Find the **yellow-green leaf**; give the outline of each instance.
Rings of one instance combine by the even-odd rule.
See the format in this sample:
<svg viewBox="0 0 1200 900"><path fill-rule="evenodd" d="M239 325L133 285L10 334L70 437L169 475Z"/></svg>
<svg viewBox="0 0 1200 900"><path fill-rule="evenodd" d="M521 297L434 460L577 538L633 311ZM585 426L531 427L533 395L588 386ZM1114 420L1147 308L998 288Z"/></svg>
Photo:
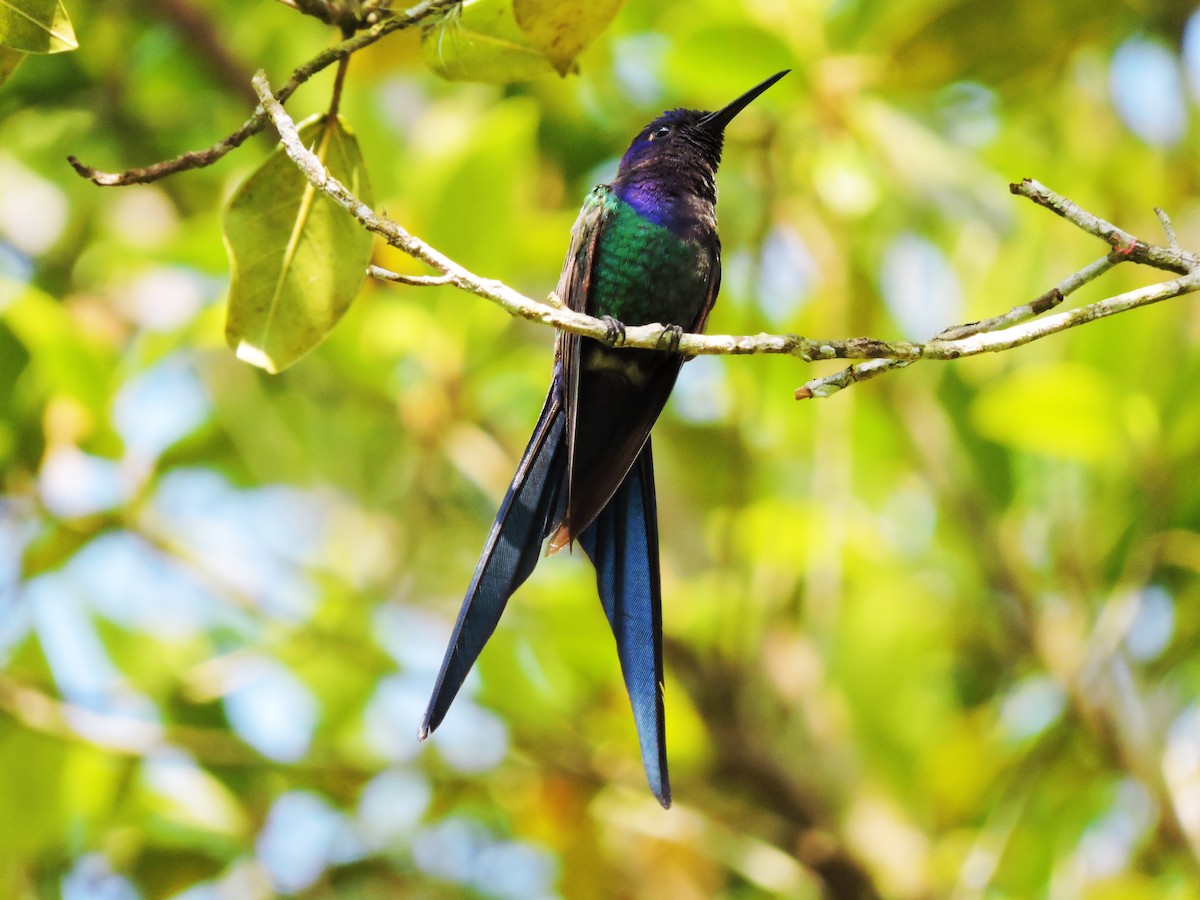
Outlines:
<svg viewBox="0 0 1200 900"><path fill-rule="evenodd" d="M560 74L565 76L571 69L577 56L589 44L610 24L624 3L624 0L513 0L513 10L516 21L532 42L551 63Z"/></svg>
<svg viewBox="0 0 1200 900"><path fill-rule="evenodd" d="M31 357L30 372L47 395L64 394L78 400L90 410L97 413L103 410L108 397L111 361L105 354L102 344L87 335L86 331L59 300L30 286L14 288L10 299L0 305L0 322L26 349ZM9 286L0 283L0 291Z"/></svg>
<svg viewBox="0 0 1200 900"><path fill-rule="evenodd" d="M516 22L512 0L466 0L424 29L422 35L422 53L427 64L445 79L505 83L532 79L554 71L549 61Z"/></svg>
<svg viewBox="0 0 1200 900"><path fill-rule="evenodd" d="M18 51L43 54L63 52L77 49L78 45L69 17L60 0L0 0L0 45Z"/></svg>
<svg viewBox="0 0 1200 900"><path fill-rule="evenodd" d="M0 46L0 85L2 85L18 66L27 54L21 51L15 50L4 46Z"/></svg>
<svg viewBox="0 0 1200 900"><path fill-rule="evenodd" d="M1023 368L991 382L977 397L971 407L971 419L978 432L997 443L1043 456L1098 465L1108 458L1124 456L1131 444L1130 400L1125 390L1107 375L1091 367L1077 363L1057 362Z"/></svg>
<svg viewBox="0 0 1200 900"><path fill-rule="evenodd" d="M314 188L280 147L239 187L225 212L224 237L231 264L231 284L225 337L241 359L277 374L318 345L344 314L365 280L373 239L345 210ZM373 202L363 160L355 137L340 118L332 120L320 115L300 124L299 135L314 151L332 175L368 204Z"/></svg>

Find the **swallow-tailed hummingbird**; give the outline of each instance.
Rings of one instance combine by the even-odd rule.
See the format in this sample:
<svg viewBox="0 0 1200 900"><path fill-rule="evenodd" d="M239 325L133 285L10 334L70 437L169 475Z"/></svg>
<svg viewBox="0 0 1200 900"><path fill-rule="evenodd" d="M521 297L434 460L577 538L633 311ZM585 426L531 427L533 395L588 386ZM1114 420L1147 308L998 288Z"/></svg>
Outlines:
<svg viewBox="0 0 1200 900"><path fill-rule="evenodd" d="M662 637L658 534L650 435L686 357L672 351L619 348L624 324L664 323L667 335L702 331L720 288L721 264L715 209L715 176L721 158L724 129L740 111L788 72L773 75L714 113L680 108L663 113L638 133L621 159L615 181L591 190L578 216L556 293L568 308L606 319L610 329L607 343L562 332L556 340L552 383L538 422L494 522L466 595L420 731L422 740L438 726L499 619L509 598L534 570L542 543L549 537L548 554L576 540L596 567L598 593L614 634L650 788L665 808L671 801L664 736Z"/></svg>

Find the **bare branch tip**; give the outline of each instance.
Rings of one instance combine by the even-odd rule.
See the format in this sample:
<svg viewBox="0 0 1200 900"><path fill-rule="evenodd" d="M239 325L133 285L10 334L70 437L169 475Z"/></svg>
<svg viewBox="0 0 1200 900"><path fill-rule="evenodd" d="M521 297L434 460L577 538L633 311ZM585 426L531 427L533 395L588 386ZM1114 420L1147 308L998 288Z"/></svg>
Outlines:
<svg viewBox="0 0 1200 900"><path fill-rule="evenodd" d="M1170 218L1164 209L1156 206L1153 210L1159 219L1170 248L1176 251L1182 250L1181 249L1176 232Z"/></svg>

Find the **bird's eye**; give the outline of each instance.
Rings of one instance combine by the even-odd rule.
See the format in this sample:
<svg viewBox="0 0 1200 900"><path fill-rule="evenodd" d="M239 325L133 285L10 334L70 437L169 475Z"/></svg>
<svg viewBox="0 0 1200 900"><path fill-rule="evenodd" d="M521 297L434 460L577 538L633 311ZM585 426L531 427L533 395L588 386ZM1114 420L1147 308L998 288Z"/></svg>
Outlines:
<svg viewBox="0 0 1200 900"><path fill-rule="evenodd" d="M655 139L667 137L671 132L669 127L664 126L657 129L652 135L652 139Z"/></svg>

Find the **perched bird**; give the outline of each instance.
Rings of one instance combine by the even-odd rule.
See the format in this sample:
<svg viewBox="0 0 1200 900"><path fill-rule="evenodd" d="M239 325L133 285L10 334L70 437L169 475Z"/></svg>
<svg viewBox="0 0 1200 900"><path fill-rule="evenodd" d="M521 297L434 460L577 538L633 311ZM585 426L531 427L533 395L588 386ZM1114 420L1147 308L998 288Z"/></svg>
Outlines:
<svg viewBox="0 0 1200 900"><path fill-rule="evenodd" d="M785 69L713 113L679 108L660 115L636 136L620 162L616 180L589 193L575 224L556 295L571 309L604 318L609 326L608 343L561 332L556 342L553 375L545 405L493 525L462 606L419 735L422 740L438 726L499 619L509 598L534 570L542 543L549 537L548 554L576 540L595 566L599 595L614 634L623 675L632 706L648 783L663 807L671 805L664 732L659 546L650 434L686 358L676 352L619 348L624 324L665 323L668 342L677 345L681 331L702 332L720 286L721 264L715 209L715 176L721 158L724 128L746 106L787 73Z"/></svg>

